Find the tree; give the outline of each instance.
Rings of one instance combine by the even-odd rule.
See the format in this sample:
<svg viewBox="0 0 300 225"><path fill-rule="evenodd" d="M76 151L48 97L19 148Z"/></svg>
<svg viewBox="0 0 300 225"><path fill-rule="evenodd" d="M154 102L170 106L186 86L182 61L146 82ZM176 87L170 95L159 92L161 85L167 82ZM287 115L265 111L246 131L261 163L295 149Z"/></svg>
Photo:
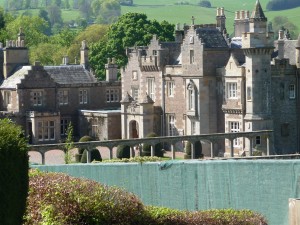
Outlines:
<svg viewBox="0 0 300 225"><path fill-rule="evenodd" d="M26 42L25 42L28 47L39 44L40 43L46 42L47 38L45 34L46 30L47 30L48 26L47 22L43 19L37 16L29 16L21 15L23 16L19 16L12 20L6 23L6 25L5 29L0 30L0 38L2 42L12 39L16 39L16 37L19 32L19 28L22 27L23 31L26 36Z"/></svg>
<svg viewBox="0 0 300 225"><path fill-rule="evenodd" d="M61 14L61 9L56 5L52 5L48 7L47 10L50 21L51 26L53 26L55 24L62 24L63 22Z"/></svg>
<svg viewBox="0 0 300 225"><path fill-rule="evenodd" d="M50 20L48 14L48 12L46 10L42 9L40 9L39 12L38 16L43 19L47 22L48 26L44 33L47 35L50 35L51 33L51 29L50 24L51 26Z"/></svg>
<svg viewBox="0 0 300 225"><path fill-rule="evenodd" d="M90 64L92 68L96 73L100 79L104 79L105 73L104 69L104 65L107 61L107 58L115 57L116 61L119 66L125 66L127 62L127 57L125 51L126 47L131 47L135 45L145 45L149 44L154 34L162 41L173 41L174 39L173 32L174 34L174 25L167 23L169 22L164 21L160 23L155 20L148 20L146 14L134 13L128 13L121 16L116 23L112 24L109 29L107 35L107 42L101 41L90 46Z"/></svg>
<svg viewBox="0 0 300 225"><path fill-rule="evenodd" d="M118 0L93 0L92 5L91 4L93 13L96 18L97 23L104 24L111 24L111 23L116 21L121 14L121 8L120 4Z"/></svg>
<svg viewBox="0 0 300 225"><path fill-rule="evenodd" d="M90 0L80 0L79 3L79 9L81 13L81 14L85 19L89 20L92 13L91 4Z"/></svg>
<svg viewBox="0 0 300 225"><path fill-rule="evenodd" d="M275 39L279 38L278 37L278 34L279 30L288 31L289 31L290 37L291 39L295 39L297 38L297 34L295 32L297 29L296 25L289 21L287 17L281 16L277 16L273 18L272 23L272 27L275 34Z"/></svg>
<svg viewBox="0 0 300 225"><path fill-rule="evenodd" d="M88 26L87 28L78 33L78 35L74 38L73 42L70 46L68 50L68 55L70 59L71 60L75 60L75 56L77 58L79 58L80 49L82 41L85 40L89 46L93 44L94 43L98 42L101 40L105 40L107 31L108 29L108 25L93 24L93 25Z"/></svg>
<svg viewBox="0 0 300 225"><path fill-rule="evenodd" d="M211 4L210 1L204 0L202 0L197 4L202 7L211 8Z"/></svg>
<svg viewBox="0 0 300 225"><path fill-rule="evenodd" d="M67 52L67 48L60 45L47 42L48 43L41 43L31 47L30 50L30 62L32 63L36 61L40 61L42 65L60 65L62 61L63 56L65 56Z"/></svg>
<svg viewBox="0 0 300 225"><path fill-rule="evenodd" d="M272 0L268 2L266 8L268 9L266 10L272 11L288 9L295 8L299 6L300 6L300 4L299 0Z"/></svg>
<svg viewBox="0 0 300 225"><path fill-rule="evenodd" d="M0 180L0 224L22 224L22 220L26 207L26 200L28 192L28 172L29 168L28 155L28 150L27 141L21 128L8 119L0 120L0 169L1 173Z"/></svg>

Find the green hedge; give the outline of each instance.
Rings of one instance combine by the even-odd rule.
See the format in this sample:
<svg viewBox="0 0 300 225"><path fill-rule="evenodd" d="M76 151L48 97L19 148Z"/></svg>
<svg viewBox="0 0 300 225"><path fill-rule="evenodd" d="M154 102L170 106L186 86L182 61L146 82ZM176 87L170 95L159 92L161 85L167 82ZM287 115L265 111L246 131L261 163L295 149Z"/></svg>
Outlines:
<svg viewBox="0 0 300 225"><path fill-rule="evenodd" d="M29 167L28 156L28 148L27 141L24 137L24 134L20 127L15 124L8 119L0 120L0 224L15 225L22 224L22 220L26 207L26 200L28 192L28 171Z"/></svg>
<svg viewBox="0 0 300 225"><path fill-rule="evenodd" d="M200 141L196 141L194 144L195 155L195 159L203 158L202 150L202 146ZM191 159L191 144L190 142L186 142L185 145L185 153L184 158L187 159Z"/></svg>
<svg viewBox="0 0 300 225"><path fill-rule="evenodd" d="M128 158L130 158L130 146L124 145L118 145L117 148L117 153L116 157L119 159Z"/></svg>
<svg viewBox="0 0 300 225"><path fill-rule="evenodd" d="M102 158L100 153L98 149L94 148L96 149L92 149L90 152L91 156L91 162L96 161L102 161ZM88 151L85 149L82 155L81 159L81 163L86 163L88 162L87 155Z"/></svg>
<svg viewBox="0 0 300 225"><path fill-rule="evenodd" d="M154 156L161 157L163 157L164 153L162 149L163 149L162 145L163 144L159 143L155 145L154 150ZM143 156L151 156L151 145L145 144L143 146L143 150L141 154ZM158 137L158 135L153 132L147 135L148 139L150 137Z"/></svg>

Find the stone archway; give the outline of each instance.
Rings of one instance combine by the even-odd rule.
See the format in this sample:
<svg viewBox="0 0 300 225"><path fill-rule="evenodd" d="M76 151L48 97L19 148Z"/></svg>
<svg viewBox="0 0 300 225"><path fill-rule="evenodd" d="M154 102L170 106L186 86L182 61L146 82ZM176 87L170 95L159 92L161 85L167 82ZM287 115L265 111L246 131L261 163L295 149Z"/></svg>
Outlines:
<svg viewBox="0 0 300 225"><path fill-rule="evenodd" d="M138 122L136 120L132 120L131 122L130 120L129 127L129 138L139 138L139 131Z"/></svg>

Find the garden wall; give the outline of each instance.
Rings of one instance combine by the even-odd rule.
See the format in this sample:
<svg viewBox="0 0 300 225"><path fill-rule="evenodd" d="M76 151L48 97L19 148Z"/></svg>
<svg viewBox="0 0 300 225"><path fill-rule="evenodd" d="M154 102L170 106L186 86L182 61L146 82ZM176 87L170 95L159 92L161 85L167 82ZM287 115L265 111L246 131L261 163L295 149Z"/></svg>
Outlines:
<svg viewBox="0 0 300 225"><path fill-rule="evenodd" d="M78 177L85 177L109 185L113 185L126 188L125 189L138 195L145 204L192 210L200 210L214 208L250 209L262 213L268 220L270 225L288 225L288 198L300 198L300 160L227 160L210 160L198 161L194 160L170 161L150 163L123 163L79 164L34 166L44 171L63 172Z"/></svg>

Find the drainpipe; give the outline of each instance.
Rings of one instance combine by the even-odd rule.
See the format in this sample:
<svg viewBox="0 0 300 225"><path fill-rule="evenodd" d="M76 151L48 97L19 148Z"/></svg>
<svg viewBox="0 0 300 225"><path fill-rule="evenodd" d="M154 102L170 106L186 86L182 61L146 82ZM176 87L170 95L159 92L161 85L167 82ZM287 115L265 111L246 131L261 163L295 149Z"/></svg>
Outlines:
<svg viewBox="0 0 300 225"><path fill-rule="evenodd" d="M296 133L297 137L297 150L299 151L300 144L299 141L299 132L300 134L299 129L300 129L299 116L299 96L300 98L299 91L299 74L298 70L299 70L297 67L296 72L296 85L297 83L296 92L296 99L297 97L296 101L297 117L297 131L296 129L297 135Z"/></svg>
<svg viewBox="0 0 300 225"><path fill-rule="evenodd" d="M162 115L161 122L162 126L160 127L162 127L161 132L161 136L165 136L165 132L166 134L165 129L165 76L163 70L162 71L162 94L161 92L162 97L161 95L162 101Z"/></svg>

